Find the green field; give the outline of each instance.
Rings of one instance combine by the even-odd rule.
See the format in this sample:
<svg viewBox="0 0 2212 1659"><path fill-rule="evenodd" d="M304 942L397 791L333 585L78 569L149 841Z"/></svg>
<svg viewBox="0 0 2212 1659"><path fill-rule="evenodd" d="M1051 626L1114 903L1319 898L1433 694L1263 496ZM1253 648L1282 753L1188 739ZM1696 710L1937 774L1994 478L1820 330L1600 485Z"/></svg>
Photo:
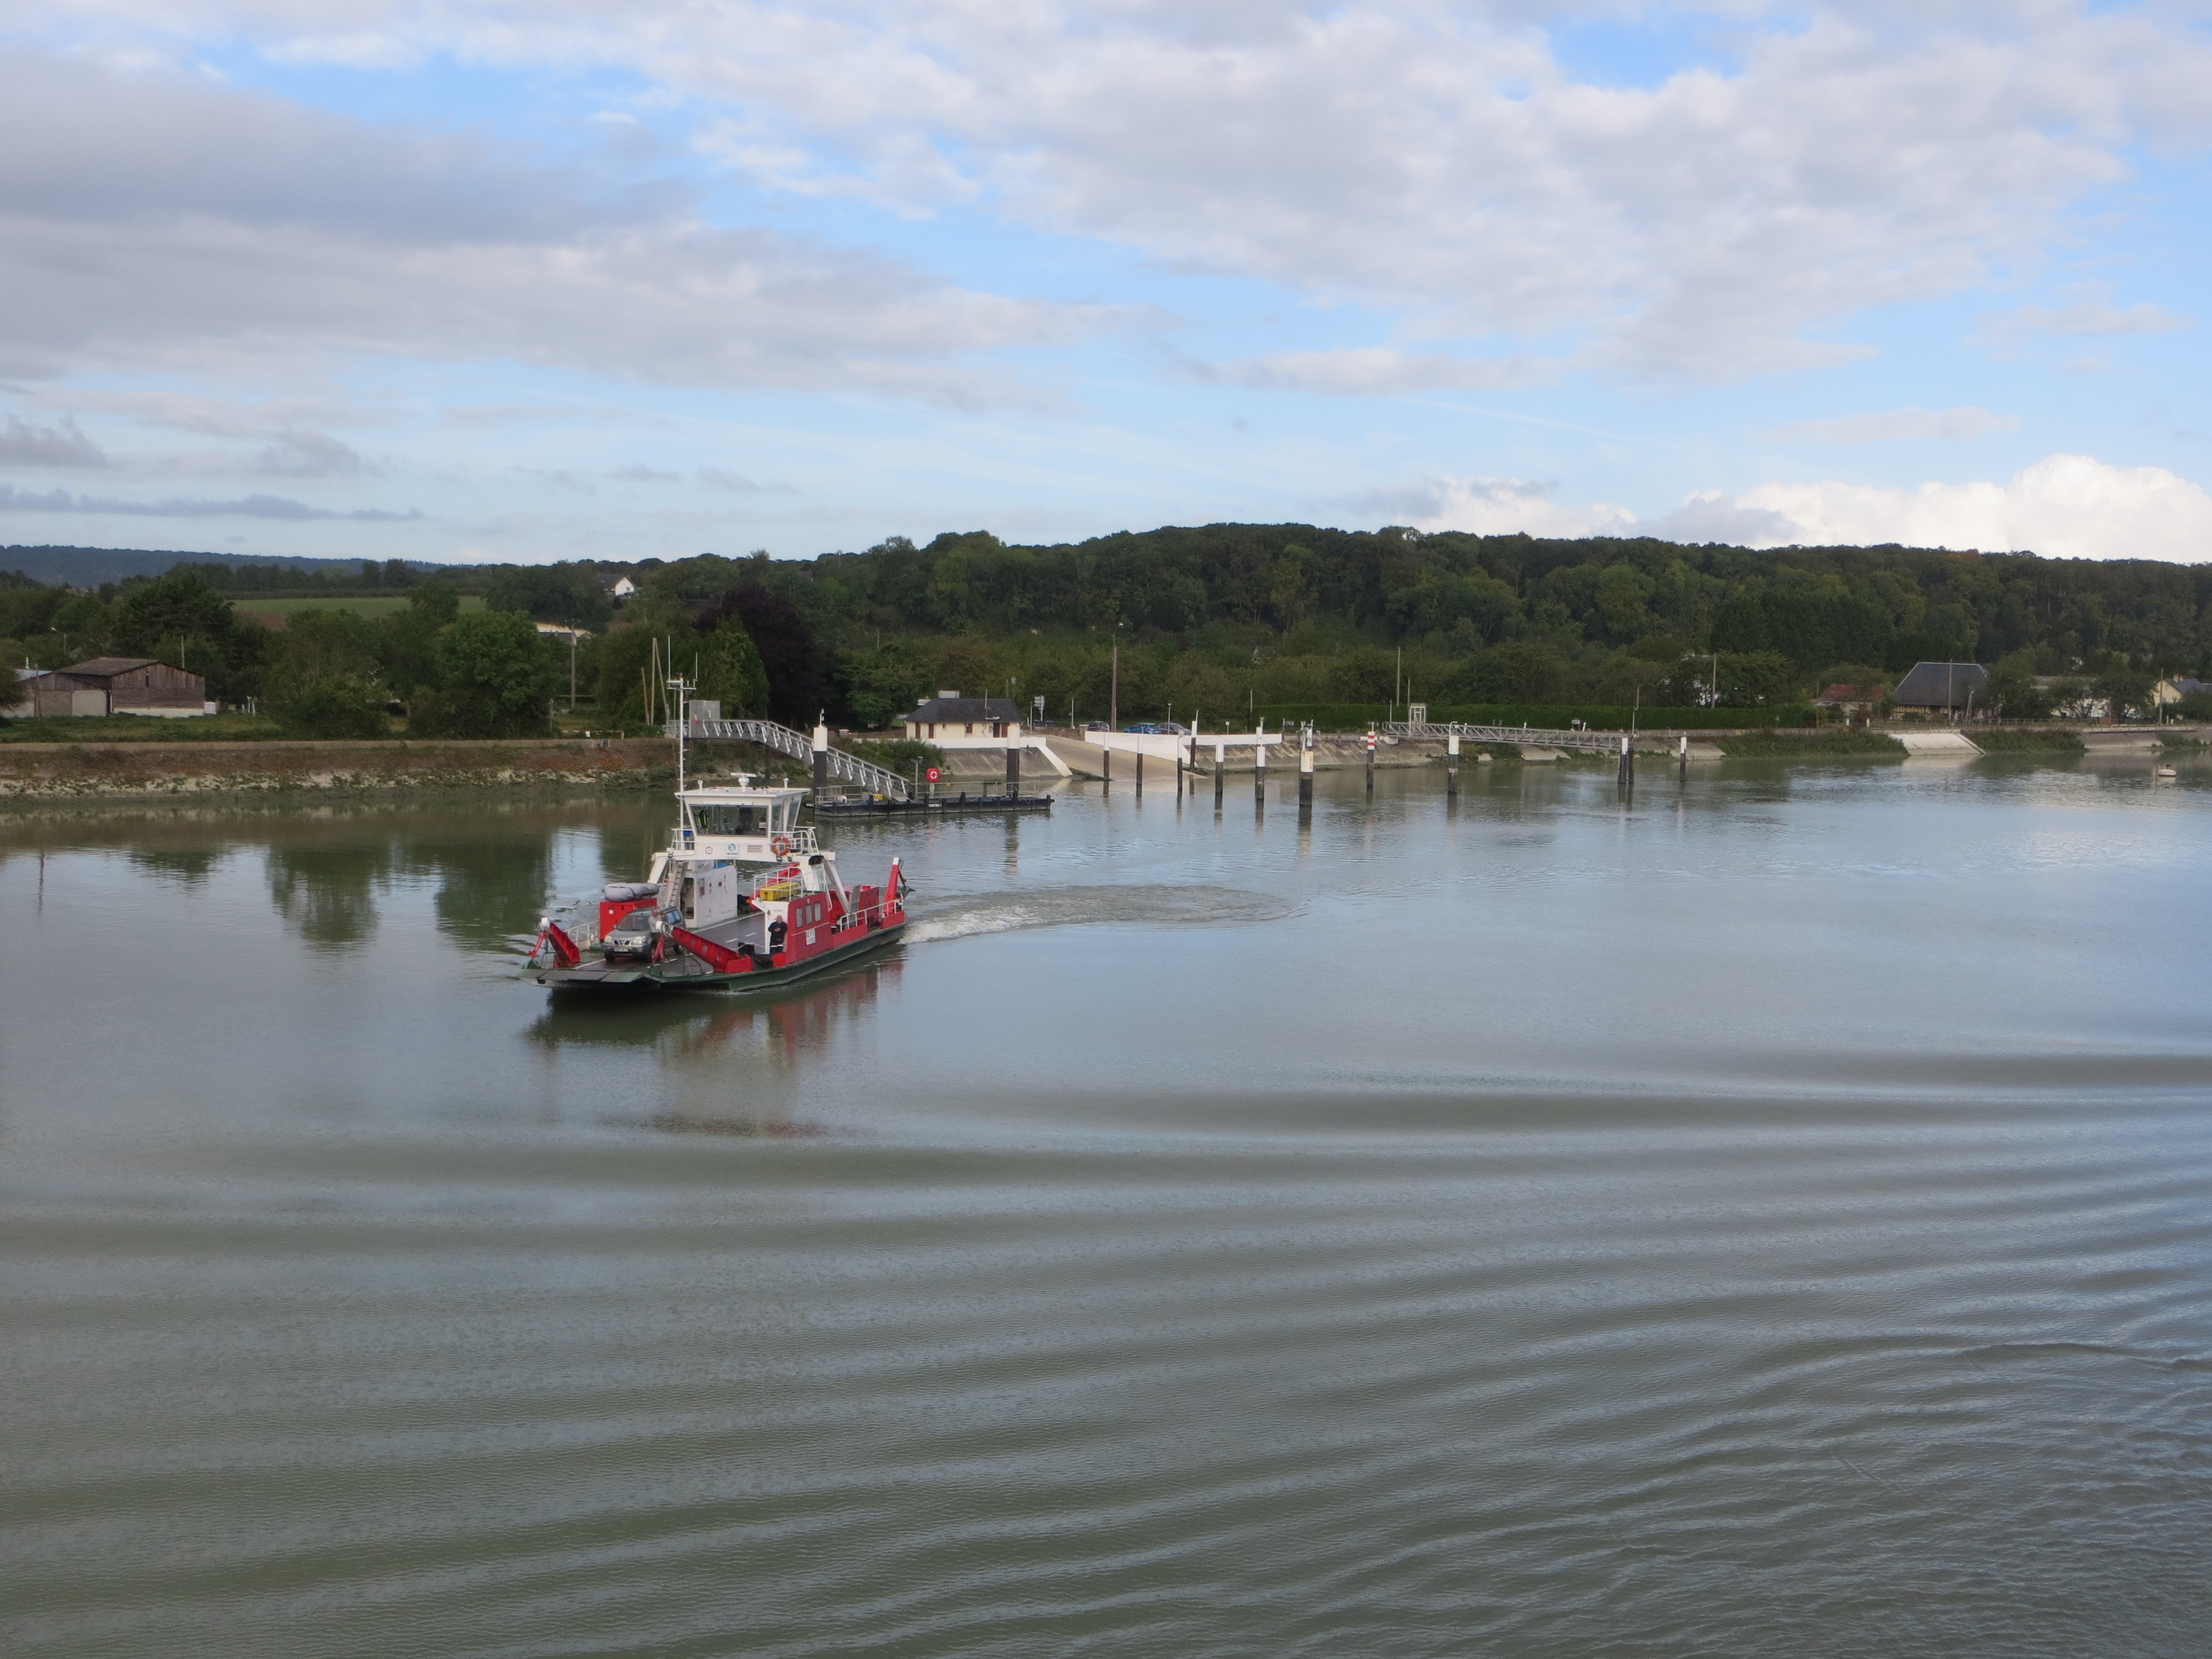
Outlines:
<svg viewBox="0 0 2212 1659"><path fill-rule="evenodd" d="M368 617L381 617L404 611L410 603L404 595L324 598L239 598L232 601L234 612L287 616L310 610L343 611ZM459 604L462 611L478 611L484 609L484 598L480 595L462 595Z"/></svg>
<svg viewBox="0 0 2212 1659"><path fill-rule="evenodd" d="M14 718L0 724L0 744L126 742L138 743L213 742L273 739L283 735L276 722L268 717L227 712L223 714L173 719L139 716Z"/></svg>

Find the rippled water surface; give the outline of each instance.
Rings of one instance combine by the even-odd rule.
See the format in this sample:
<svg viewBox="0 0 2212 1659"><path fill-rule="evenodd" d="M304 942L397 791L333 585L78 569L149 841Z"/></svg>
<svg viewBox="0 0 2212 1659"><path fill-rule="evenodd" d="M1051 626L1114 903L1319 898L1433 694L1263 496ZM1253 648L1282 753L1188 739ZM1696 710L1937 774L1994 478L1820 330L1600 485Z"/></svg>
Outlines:
<svg viewBox="0 0 2212 1659"><path fill-rule="evenodd" d="M785 997L559 1005L516 974L515 951L550 902L637 872L665 826L660 806L481 803L0 817L0 1245L5 1265L0 1644L10 1656L1035 1655L2161 1655L2212 1648L2212 1057L2206 965L2212 772L2156 781L2147 761L2059 768L1899 764L1647 775L1629 805L1598 772L1486 768L1449 812L1435 775L1328 778L1310 831L1284 804L1078 791L1048 817L839 828L848 878L903 858L919 890L913 939L880 963Z"/></svg>

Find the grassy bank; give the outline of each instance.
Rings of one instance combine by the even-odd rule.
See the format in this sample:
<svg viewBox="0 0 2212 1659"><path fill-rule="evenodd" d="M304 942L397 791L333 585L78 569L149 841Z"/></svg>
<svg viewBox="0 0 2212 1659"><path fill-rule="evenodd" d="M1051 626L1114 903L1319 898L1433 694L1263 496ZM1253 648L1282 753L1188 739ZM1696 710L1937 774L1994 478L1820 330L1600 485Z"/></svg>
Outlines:
<svg viewBox="0 0 2212 1659"><path fill-rule="evenodd" d="M1827 730L1777 731L1750 733L1718 739L1718 747L1729 757L1782 757L1814 758L1861 757L1902 757L1907 750L1897 739L1884 733L1869 731L1831 728Z"/></svg>
<svg viewBox="0 0 2212 1659"><path fill-rule="evenodd" d="M169 743L249 742L275 739L284 735L276 722L268 716L229 713L178 719L129 715L9 719L0 722L0 744Z"/></svg>
<svg viewBox="0 0 2212 1659"><path fill-rule="evenodd" d="M1968 738L1986 753L2033 753L2079 755L2084 753L2087 747L2079 733L2060 730L1989 729L1967 732Z"/></svg>

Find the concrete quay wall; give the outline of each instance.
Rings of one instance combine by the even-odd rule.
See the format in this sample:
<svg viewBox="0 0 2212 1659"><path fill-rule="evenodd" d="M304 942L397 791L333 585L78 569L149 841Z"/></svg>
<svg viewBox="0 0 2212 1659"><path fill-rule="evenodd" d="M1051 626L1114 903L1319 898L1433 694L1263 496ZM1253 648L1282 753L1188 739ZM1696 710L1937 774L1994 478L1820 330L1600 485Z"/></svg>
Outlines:
<svg viewBox="0 0 2212 1659"><path fill-rule="evenodd" d="M664 738L550 738L509 740L214 741L0 744L0 803L96 798L134 799L312 793L390 793L436 789L637 787L674 775L672 748Z"/></svg>

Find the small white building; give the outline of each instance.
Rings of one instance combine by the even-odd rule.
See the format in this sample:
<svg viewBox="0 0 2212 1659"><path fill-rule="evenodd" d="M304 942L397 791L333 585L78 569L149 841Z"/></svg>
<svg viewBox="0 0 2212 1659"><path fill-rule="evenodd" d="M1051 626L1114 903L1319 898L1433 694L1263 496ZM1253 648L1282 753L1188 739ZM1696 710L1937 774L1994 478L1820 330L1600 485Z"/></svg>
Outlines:
<svg viewBox="0 0 2212 1659"><path fill-rule="evenodd" d="M947 748L1001 748L1026 745L1019 708L1009 699L985 697L963 698L957 690L939 690L935 697L923 700L904 720L905 736Z"/></svg>
<svg viewBox="0 0 2212 1659"><path fill-rule="evenodd" d="M628 576L618 577L607 590L611 597L617 600L626 599L635 594L637 590L635 583Z"/></svg>

